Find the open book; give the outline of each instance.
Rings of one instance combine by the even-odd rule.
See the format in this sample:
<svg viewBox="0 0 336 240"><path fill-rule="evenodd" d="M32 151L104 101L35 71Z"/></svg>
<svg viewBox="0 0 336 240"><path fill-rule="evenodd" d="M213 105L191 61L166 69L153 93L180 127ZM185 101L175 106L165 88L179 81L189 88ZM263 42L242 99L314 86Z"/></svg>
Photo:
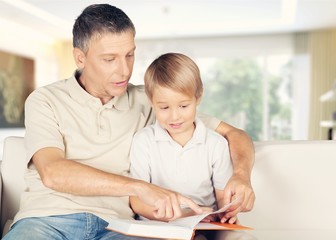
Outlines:
<svg viewBox="0 0 336 240"><path fill-rule="evenodd" d="M214 222L206 223L200 221L210 215L225 212L235 201L214 212L200 214L181 218L168 222L157 221L151 220L140 220L118 219L110 219L107 229L115 231L126 235L146 237L157 238L182 239L188 240L192 238L195 230L250 230L251 228L239 225L226 223Z"/></svg>

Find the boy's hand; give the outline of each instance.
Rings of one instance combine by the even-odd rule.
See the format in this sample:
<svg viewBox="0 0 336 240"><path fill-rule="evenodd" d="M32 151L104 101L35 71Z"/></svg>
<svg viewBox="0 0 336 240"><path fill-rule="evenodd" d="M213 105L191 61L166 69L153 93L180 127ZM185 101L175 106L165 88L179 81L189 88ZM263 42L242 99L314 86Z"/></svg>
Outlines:
<svg viewBox="0 0 336 240"><path fill-rule="evenodd" d="M221 223L237 224L241 224L240 223L238 219L237 215L233 216L232 217L228 219L225 217L225 213L219 213L218 216Z"/></svg>
<svg viewBox="0 0 336 240"><path fill-rule="evenodd" d="M190 208L188 207L182 206L182 213L181 217L185 217L192 216L205 213L209 213L213 212L213 209L210 207L206 207L200 206L201 212L196 212Z"/></svg>

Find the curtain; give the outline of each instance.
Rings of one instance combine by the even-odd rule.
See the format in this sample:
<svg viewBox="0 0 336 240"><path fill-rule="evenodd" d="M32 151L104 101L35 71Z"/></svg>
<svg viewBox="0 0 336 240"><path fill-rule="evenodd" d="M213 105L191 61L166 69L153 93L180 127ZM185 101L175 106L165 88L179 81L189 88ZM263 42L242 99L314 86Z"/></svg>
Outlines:
<svg viewBox="0 0 336 240"><path fill-rule="evenodd" d="M55 44L55 50L57 58L58 66L59 66L58 71L58 79L65 79L71 77L74 72L77 68L72 54L73 50L72 42L70 41L61 41Z"/></svg>
<svg viewBox="0 0 336 240"><path fill-rule="evenodd" d="M331 89L336 78L336 30L320 30L306 33L297 33L295 39L295 45L296 51L300 53L307 52L310 57L310 74L311 78L310 87L310 105L308 138L311 140L328 139L328 128L320 126L320 122L327 120L331 121L333 112L336 111L336 101L321 102L319 97Z"/></svg>

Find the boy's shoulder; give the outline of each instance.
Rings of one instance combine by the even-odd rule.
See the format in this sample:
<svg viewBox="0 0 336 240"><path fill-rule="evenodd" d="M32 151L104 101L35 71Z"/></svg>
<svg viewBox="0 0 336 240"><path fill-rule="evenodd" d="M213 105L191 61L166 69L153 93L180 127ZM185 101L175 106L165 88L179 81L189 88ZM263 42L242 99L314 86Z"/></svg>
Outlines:
<svg viewBox="0 0 336 240"><path fill-rule="evenodd" d="M154 124L152 124L150 125L145 127L137 131L134 136L135 139L143 139L154 138L155 131L154 130Z"/></svg>
<svg viewBox="0 0 336 240"><path fill-rule="evenodd" d="M203 120L198 119L198 124L200 124L203 126L201 127L205 129L205 134L206 140L208 143L211 142L211 144L214 144L218 142L222 144L228 144L228 142L225 137L224 137L220 134L214 130L205 126L205 124L201 121Z"/></svg>

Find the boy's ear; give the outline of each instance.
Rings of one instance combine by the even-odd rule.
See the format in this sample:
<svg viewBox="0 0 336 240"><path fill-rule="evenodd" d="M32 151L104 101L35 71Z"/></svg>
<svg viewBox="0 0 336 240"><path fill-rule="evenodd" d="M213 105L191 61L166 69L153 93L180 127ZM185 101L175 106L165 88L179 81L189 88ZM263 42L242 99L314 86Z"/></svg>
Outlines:
<svg viewBox="0 0 336 240"><path fill-rule="evenodd" d="M198 97L197 101L197 105L199 105L201 103L202 95Z"/></svg>
<svg viewBox="0 0 336 240"><path fill-rule="evenodd" d="M86 56L85 55L83 51L78 48L74 48L73 51L73 56L76 64L78 68L79 69L83 69L85 65Z"/></svg>

